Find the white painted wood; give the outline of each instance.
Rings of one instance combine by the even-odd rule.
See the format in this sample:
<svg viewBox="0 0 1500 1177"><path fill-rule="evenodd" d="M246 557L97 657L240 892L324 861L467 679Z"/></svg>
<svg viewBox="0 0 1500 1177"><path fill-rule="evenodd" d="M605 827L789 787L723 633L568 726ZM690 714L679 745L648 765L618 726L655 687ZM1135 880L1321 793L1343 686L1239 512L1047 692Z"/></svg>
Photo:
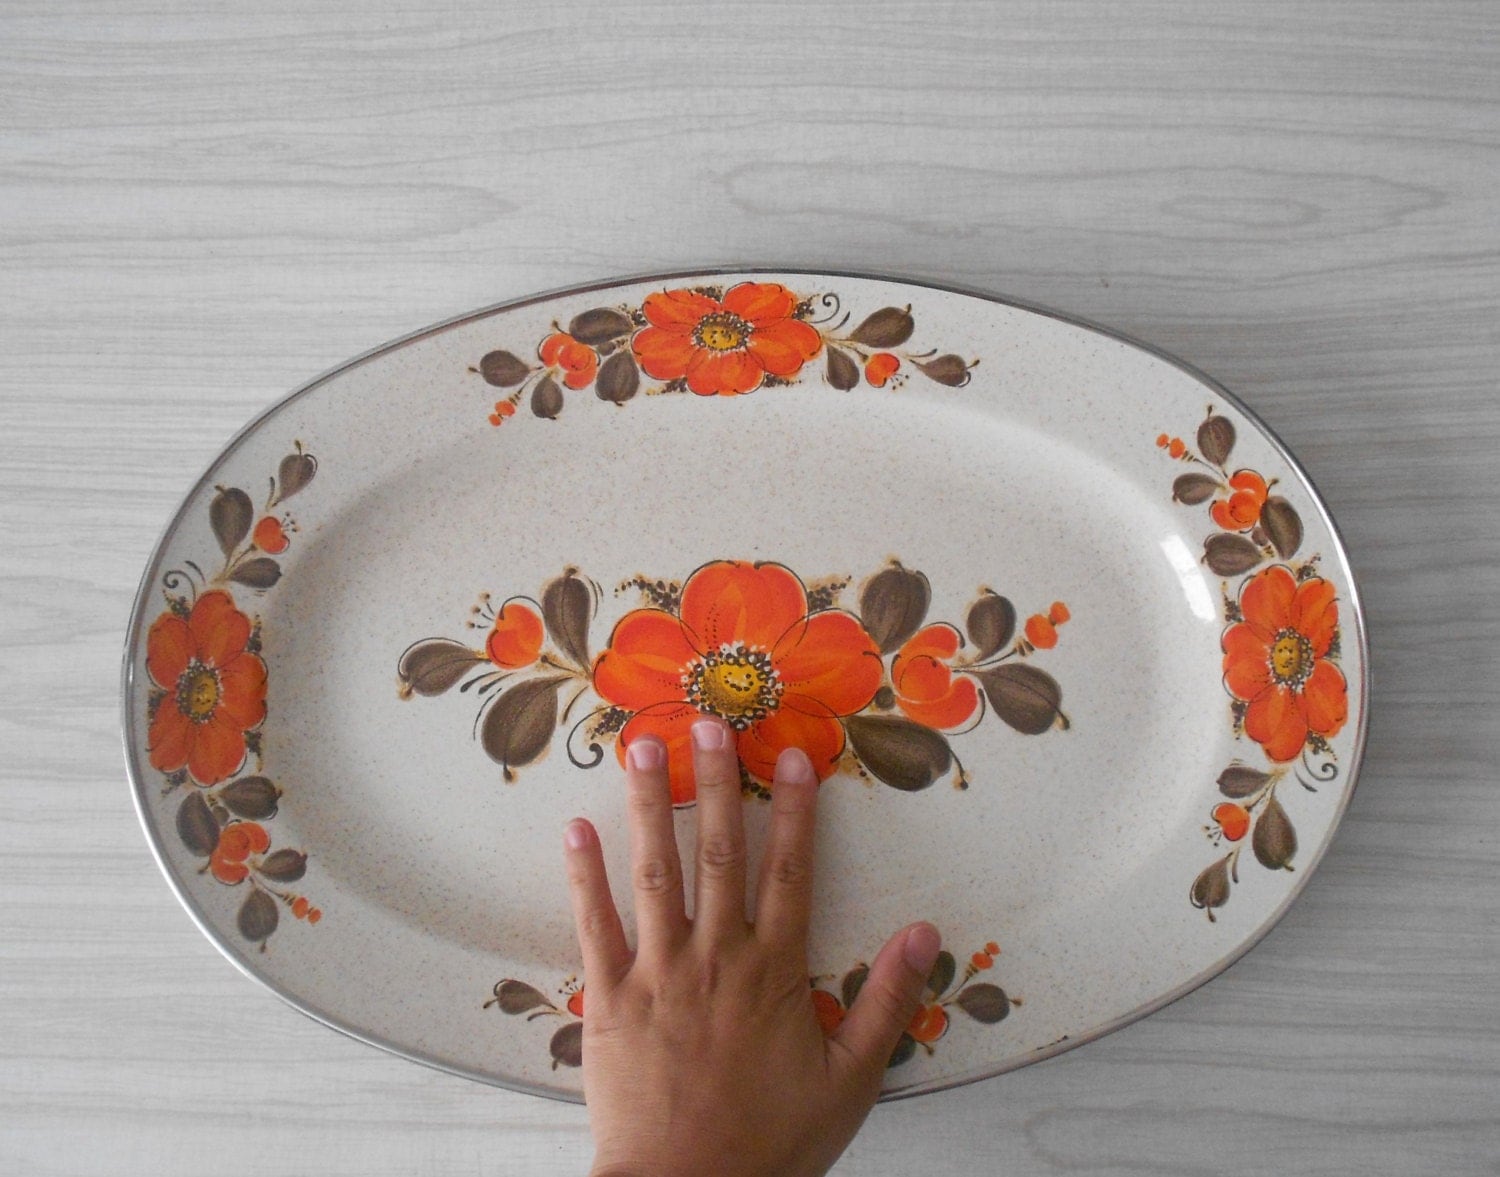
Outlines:
<svg viewBox="0 0 1500 1177"><path fill-rule="evenodd" d="M240 424L292 385L388 337L490 301L620 273L739 261L884 270L1018 295L1091 317L1175 351L1232 387L1287 440L1332 504L1362 577L1375 651L1375 718L1363 781L1333 851L1283 925L1227 975L1142 1024L1056 1060L962 1090L877 1109L838 1173L1500 1173L1500 875L1500 652L1500 395L1500 8L1486 3L757 3L288 4L10 1L0 12L0 825L0 1171L29 1174L582 1173L590 1153L583 1110L475 1086L386 1056L303 1020L230 969L173 903L134 822L117 742L117 663L135 580L179 495Z"/></svg>

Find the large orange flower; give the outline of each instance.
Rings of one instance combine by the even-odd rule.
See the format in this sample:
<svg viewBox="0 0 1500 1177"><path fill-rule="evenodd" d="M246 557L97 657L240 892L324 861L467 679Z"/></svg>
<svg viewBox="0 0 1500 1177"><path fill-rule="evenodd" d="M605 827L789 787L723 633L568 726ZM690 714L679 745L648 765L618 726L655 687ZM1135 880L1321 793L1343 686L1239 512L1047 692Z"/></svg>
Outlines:
<svg viewBox="0 0 1500 1177"><path fill-rule="evenodd" d="M912 720L934 728L949 729L959 727L971 717L978 703L977 689L972 679L962 675L955 679L947 662L956 654L961 644L960 634L950 624L932 624L920 630L903 644L892 664L892 681L898 706Z"/></svg>
<svg viewBox="0 0 1500 1177"><path fill-rule="evenodd" d="M202 785L213 785L233 775L246 758L246 731L260 725L266 714L266 668L259 656L246 650L252 625L227 592L215 590L201 594L186 619L169 611L155 621L148 634L147 667L152 680L165 691L149 728L148 743L150 763L164 773L185 769Z"/></svg>
<svg viewBox="0 0 1500 1177"><path fill-rule="evenodd" d="M622 762L630 740L649 732L666 742L675 804L694 801L690 728L704 713L720 715L736 730L739 755L749 773L769 783L779 752L793 745L805 750L822 780L832 775L846 741L840 718L863 710L872 700L883 678L878 647L852 614L831 610L809 614L806 594L800 580L782 565L720 560L701 567L685 582L678 614L648 608L632 611L618 623L593 668L594 687L605 700L633 714L620 733L616 747Z"/></svg>
<svg viewBox="0 0 1500 1177"><path fill-rule="evenodd" d="M821 350L822 340L817 330L793 316L799 299L780 284L745 282L730 288L720 301L694 290L680 289L654 293L646 298L642 307L649 324L636 333L631 345L643 371L657 380L685 379L690 390L699 395L737 395L757 389L767 375L788 379Z"/></svg>
<svg viewBox="0 0 1500 1177"><path fill-rule="evenodd" d="M1340 730L1347 719L1347 686L1342 672L1326 658L1337 631L1338 613L1333 584L1318 576L1298 582L1288 567L1276 565L1257 574L1241 590L1239 602L1243 621L1228 628L1223 637L1225 687L1237 698L1249 703L1244 718L1244 732L1261 744L1270 760L1286 762L1300 755L1310 733L1329 738Z"/></svg>

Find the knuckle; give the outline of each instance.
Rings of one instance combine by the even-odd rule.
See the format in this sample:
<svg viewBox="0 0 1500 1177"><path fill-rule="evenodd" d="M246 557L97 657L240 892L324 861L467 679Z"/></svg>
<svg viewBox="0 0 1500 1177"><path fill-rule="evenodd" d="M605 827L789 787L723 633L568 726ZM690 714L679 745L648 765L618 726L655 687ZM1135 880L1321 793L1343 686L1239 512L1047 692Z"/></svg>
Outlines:
<svg viewBox="0 0 1500 1177"><path fill-rule="evenodd" d="M648 895L662 895L670 893L681 882L677 867L666 857L648 857L637 863L634 869L634 879L637 892Z"/></svg>
<svg viewBox="0 0 1500 1177"><path fill-rule="evenodd" d="M879 982L871 983L867 981L860 996L862 1000L866 999L872 1002L879 1013L891 1022L898 1022L904 1026L916 1011L919 1002L916 998L900 991L887 984Z"/></svg>
<svg viewBox="0 0 1500 1177"><path fill-rule="evenodd" d="M602 908L590 908L579 914L577 924L580 937L588 941L600 941L612 935L618 923L616 913Z"/></svg>
<svg viewBox="0 0 1500 1177"><path fill-rule="evenodd" d="M743 867L745 859L745 849L742 843L730 836L721 834L707 837L700 843L698 853L700 873L711 878L721 878L735 874Z"/></svg>
<svg viewBox="0 0 1500 1177"><path fill-rule="evenodd" d="M770 880L779 887L796 890L806 889L811 884L813 869L810 859L803 854L783 852L775 856L770 863Z"/></svg>

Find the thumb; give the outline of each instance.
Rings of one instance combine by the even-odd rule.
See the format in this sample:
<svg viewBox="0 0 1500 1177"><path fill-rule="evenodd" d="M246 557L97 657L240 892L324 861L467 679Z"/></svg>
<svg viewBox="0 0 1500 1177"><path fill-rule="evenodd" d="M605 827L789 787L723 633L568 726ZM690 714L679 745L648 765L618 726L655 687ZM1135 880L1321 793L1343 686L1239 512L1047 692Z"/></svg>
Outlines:
<svg viewBox="0 0 1500 1177"><path fill-rule="evenodd" d="M919 1008L927 980L941 947L940 933L931 923L921 922L900 930L884 945L871 967L857 998L833 1040L843 1047L856 1069L878 1082L896 1045Z"/></svg>

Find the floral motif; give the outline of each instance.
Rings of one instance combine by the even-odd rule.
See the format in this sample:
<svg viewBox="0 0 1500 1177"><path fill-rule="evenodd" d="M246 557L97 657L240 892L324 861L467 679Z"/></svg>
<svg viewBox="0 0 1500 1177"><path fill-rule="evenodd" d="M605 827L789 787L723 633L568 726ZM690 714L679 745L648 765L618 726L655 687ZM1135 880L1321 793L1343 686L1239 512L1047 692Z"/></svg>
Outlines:
<svg viewBox="0 0 1500 1177"><path fill-rule="evenodd" d="M842 313L837 294L802 295L779 283L746 281L726 288L711 285L665 289L648 294L639 305L594 308L575 315L565 328L557 324L537 347L535 362L506 349L490 351L471 370L493 387L508 390L487 415L492 426L504 424L527 397L533 415L552 420L564 409L566 391L593 387L597 398L621 406L641 392L642 378L659 382L647 394L689 392L703 397L740 395L801 380L806 366L821 355L825 357L824 379L832 387L846 392L864 380L871 388L901 387L907 376L904 366L950 388L966 384L975 363L958 355L902 351L916 327L909 307L880 307L845 333L850 316Z"/></svg>
<svg viewBox="0 0 1500 1177"><path fill-rule="evenodd" d="M767 797L778 753L793 745L808 752L821 781L843 772L909 792L927 788L952 770L955 786L966 789L969 779L945 732L977 723L987 709L1020 733L1031 735L1068 727L1057 680L1027 661L1040 647L1016 633L1016 610L1006 598L985 589L969 609L964 632L946 622L923 626L931 597L927 577L893 562L861 586L857 613L837 604L848 577L807 584L781 563L717 560L701 566L683 582L634 577L618 589L638 589L644 602L617 621L602 652L591 655L589 633L601 592L573 568L545 585L538 600L513 596L495 613L486 594L471 612L470 627L490 631L483 649L444 636L417 641L404 652L397 667L401 697L441 695L463 681L482 699L477 735L507 780L547 751L561 719L591 690L600 703L576 722L564 744L572 764L585 769L601 763L610 740L621 763L631 740L650 733L666 743L675 804L694 802L690 728L705 713L722 717L735 730L746 792ZM1049 613L1061 622L1068 611L1059 601ZM584 742L587 759L574 751L575 738Z"/></svg>
<svg viewBox="0 0 1500 1177"><path fill-rule="evenodd" d="M1318 573L1318 555L1296 560L1304 538L1301 517L1286 497L1272 493L1277 481L1247 467L1230 472L1226 466L1237 437L1231 420L1210 411L1196 432L1196 451L1180 438L1161 433L1155 443L1172 459L1194 467L1174 480L1171 497L1188 507L1209 503L1209 517L1219 529L1205 538L1203 561L1218 576L1239 582L1236 591L1224 588L1223 675L1235 735L1258 744L1267 763L1265 770L1237 760L1222 771L1216 784L1225 800L1214 805L1203 831L1215 845L1230 844L1229 852L1200 872L1189 889L1189 900L1213 921L1238 881L1238 860L1246 843L1264 868L1290 870L1297 850L1296 827L1276 791L1289 776L1309 791L1339 775L1330 740L1343 729L1348 712L1347 681L1339 667L1339 612L1335 585Z"/></svg>
<svg viewBox="0 0 1500 1177"><path fill-rule="evenodd" d="M946 950L940 952L928 979L920 1006L887 1062L888 1069L910 1061L919 1047L930 1056L935 1053L934 1044L950 1031L952 1010L958 1010L982 1025L993 1025L1003 1020L1024 1001L990 982L974 982L975 977L993 967L1001 948L991 941L972 955L960 976L954 956ZM582 1063L582 1037L585 987L576 976L570 976L557 990L561 1005L534 986L510 977L497 982L483 1006L514 1016L525 1015L527 1021L556 1017L561 1023L548 1042L554 1071L558 1066L579 1067ZM869 975L868 965L861 963L845 973L837 993L820 986L831 977L809 977L810 998L814 1015L825 1036L835 1035Z"/></svg>
<svg viewBox="0 0 1500 1177"><path fill-rule="evenodd" d="M186 787L175 814L175 828L186 849L205 861L201 871L225 886L247 885L247 894L236 919L241 934L264 950L284 905L298 919L317 924L323 913L306 898L284 888L304 876L307 856L296 849L272 849L271 836L263 822L275 817L283 791L261 774L260 730L267 713L268 676L260 645L260 623L237 604L234 591L265 592L280 580L282 569L276 558L287 551L298 528L292 517L272 512L314 480L318 462L299 445L279 463L260 517L249 495L241 488L218 486L209 506L209 524L223 554L223 565L211 578L192 560L162 577L167 609L151 624L146 641L146 668L151 684L147 702L149 763L165 777L164 797Z"/></svg>
<svg viewBox="0 0 1500 1177"><path fill-rule="evenodd" d="M160 616L148 631L147 668L153 682L167 694L158 706L148 734L149 760L156 769L168 774L185 768L196 783L209 786L225 780L243 764L247 753L246 733L262 724L266 713L266 668L259 656L246 650L252 635L251 621L237 609L228 591L216 590L201 594L185 618L172 610Z"/></svg>

